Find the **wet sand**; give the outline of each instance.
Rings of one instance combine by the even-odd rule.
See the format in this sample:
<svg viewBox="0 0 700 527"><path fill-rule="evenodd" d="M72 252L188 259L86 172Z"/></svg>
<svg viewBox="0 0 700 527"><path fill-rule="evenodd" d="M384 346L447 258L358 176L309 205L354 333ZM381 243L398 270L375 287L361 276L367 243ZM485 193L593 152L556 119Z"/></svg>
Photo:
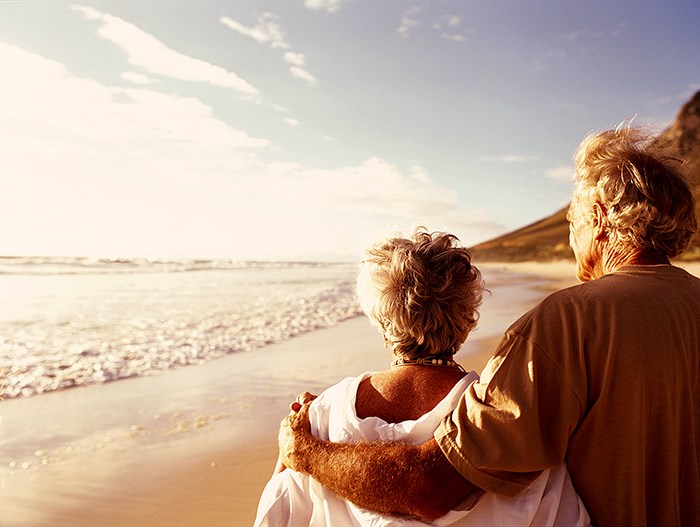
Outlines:
<svg viewBox="0 0 700 527"><path fill-rule="evenodd" d="M387 357L375 332L363 318L357 318L313 335L298 337L295 344L310 349L320 345L337 345L339 338L345 340L347 348L373 343L372 353L366 355L358 351L353 359L338 366L318 366L327 382L312 382L310 377L302 380L300 370L298 383L287 382L287 395L254 406L246 417L235 422L230 419L218 421L208 428L188 433L167 442L148 445L139 437L129 440L129 445L116 445L78 454L71 458L42 467L39 471L24 470L7 479L0 500L0 509L7 512L12 520L1 525L26 526L70 525L75 527L102 526L251 526L259 496L273 469L277 455L276 434L279 421L286 413L286 405L298 392L308 388L316 392L340 378L364 370L376 370L386 368ZM481 370L497 342L496 338L476 340L468 356L460 357L460 362L470 369ZM311 374L316 361L309 352L306 357L296 359L298 365L304 364Z"/></svg>
<svg viewBox="0 0 700 527"><path fill-rule="evenodd" d="M254 352L231 355L200 366L192 366L154 377L139 378L1 402L0 457L12 459L0 463L0 524L7 526L251 526L260 493L272 471L276 457L276 430L289 402L302 390L318 391L348 375L387 368L388 356L379 335L361 316ZM575 283L571 263L553 264L510 264L495 266L497 279L488 284L493 294L485 299L480 325L456 358L468 369L482 370L501 333L514 319L550 291ZM700 269L696 263L690 270L697 275Z"/></svg>

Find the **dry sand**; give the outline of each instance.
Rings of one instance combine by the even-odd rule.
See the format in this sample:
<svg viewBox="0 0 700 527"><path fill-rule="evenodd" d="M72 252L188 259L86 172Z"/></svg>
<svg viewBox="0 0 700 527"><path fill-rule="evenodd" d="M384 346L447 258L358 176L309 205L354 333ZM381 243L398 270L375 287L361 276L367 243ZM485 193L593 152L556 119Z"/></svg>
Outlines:
<svg viewBox="0 0 700 527"><path fill-rule="evenodd" d="M0 467L0 525L15 526L248 526L252 524L259 495L276 462L276 430L288 404L300 390L318 391L347 375L386 368L388 359L380 337L364 318L355 318L328 329L312 332L256 352L244 353L150 378L133 379L0 403L0 413L4 418L2 433L19 433L16 422L33 427L54 420L62 435L73 429L82 437L70 451L39 452L36 459L47 459L45 466L17 459L12 467ZM484 302L480 326L456 358L467 368L481 371L505 326L550 291L575 283L571 262L543 264L506 264L494 266L494 273L486 272L487 284L494 291ZM94 432L87 434L79 424L89 421ZM503 286L488 284L489 276L497 276ZM689 270L698 276L700 265L694 263ZM42 433L47 436L51 431L47 424Z"/></svg>

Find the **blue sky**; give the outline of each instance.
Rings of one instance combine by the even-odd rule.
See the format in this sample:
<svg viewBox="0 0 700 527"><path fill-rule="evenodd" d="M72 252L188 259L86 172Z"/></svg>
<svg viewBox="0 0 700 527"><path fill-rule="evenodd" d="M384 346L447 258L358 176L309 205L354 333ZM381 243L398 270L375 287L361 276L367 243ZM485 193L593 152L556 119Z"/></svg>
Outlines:
<svg viewBox="0 0 700 527"><path fill-rule="evenodd" d="M697 1L507 0L423 1L349 0L121 1L91 2L0 2L0 179L0 255L58 255L296 259L355 258L377 238L418 225L456 233L467 246L543 218L569 202L571 157L579 141L590 131L614 126L628 118L660 129L669 124L681 106L700 86L700 5Z"/></svg>

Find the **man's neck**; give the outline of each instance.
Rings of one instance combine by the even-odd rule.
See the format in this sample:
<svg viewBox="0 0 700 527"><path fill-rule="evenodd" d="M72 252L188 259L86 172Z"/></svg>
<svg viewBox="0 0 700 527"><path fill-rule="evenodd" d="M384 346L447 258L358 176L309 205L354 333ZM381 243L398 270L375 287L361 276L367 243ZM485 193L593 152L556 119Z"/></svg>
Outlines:
<svg viewBox="0 0 700 527"><path fill-rule="evenodd" d="M603 255L603 266L605 274L614 272L623 267L628 266L669 265L670 261L666 256L650 251L644 252L635 251L625 254L614 252L610 252Z"/></svg>

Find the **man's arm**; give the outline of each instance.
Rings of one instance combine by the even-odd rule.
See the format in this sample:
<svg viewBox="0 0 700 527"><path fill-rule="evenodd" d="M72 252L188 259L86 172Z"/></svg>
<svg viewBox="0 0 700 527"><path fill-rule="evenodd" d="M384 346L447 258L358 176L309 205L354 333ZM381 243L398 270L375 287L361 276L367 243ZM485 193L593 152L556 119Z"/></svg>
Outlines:
<svg viewBox="0 0 700 527"><path fill-rule="evenodd" d="M442 516L471 496L476 497L483 492L463 478L451 465L433 439L420 446L414 446L397 443L372 443L344 444L321 441L311 436L308 418L308 404L295 415L291 415L283 420L279 434L280 456L286 466L300 472L309 474L334 493L362 507L384 513L408 514L429 520Z"/></svg>

